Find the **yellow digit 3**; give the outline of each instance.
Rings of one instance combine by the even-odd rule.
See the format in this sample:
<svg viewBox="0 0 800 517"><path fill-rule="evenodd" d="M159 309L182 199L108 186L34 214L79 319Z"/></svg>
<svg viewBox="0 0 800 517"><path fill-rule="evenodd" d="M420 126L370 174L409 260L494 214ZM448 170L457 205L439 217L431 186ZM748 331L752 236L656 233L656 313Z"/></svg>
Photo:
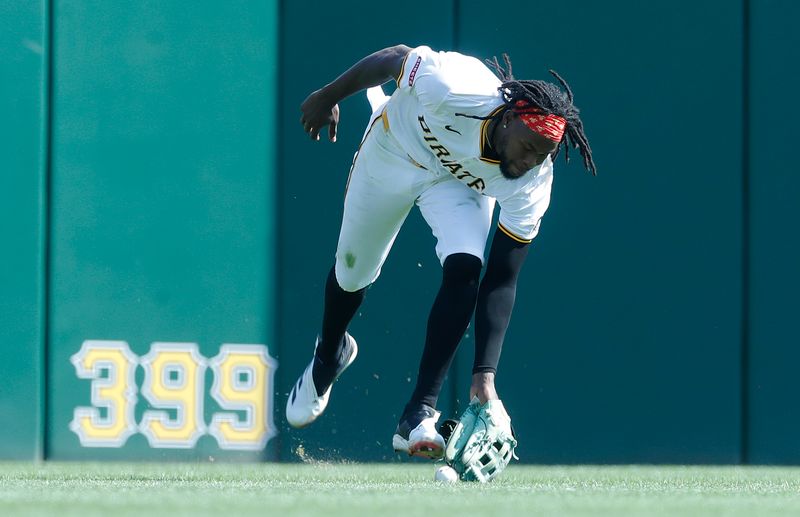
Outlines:
<svg viewBox="0 0 800 517"><path fill-rule="evenodd" d="M136 401L136 387L134 378L137 358L131 351L127 343L123 341L85 340L79 351L70 358L79 378L91 380L91 407L76 407L69 428L77 434L82 446L97 447L121 447L137 429L134 419L134 412Z"/></svg>

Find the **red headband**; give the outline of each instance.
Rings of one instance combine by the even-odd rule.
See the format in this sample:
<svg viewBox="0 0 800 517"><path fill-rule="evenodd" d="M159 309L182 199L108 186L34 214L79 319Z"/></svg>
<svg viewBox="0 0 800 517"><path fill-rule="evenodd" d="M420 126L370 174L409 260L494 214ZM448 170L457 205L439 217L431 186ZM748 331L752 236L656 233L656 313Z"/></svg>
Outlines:
<svg viewBox="0 0 800 517"><path fill-rule="evenodd" d="M532 106L524 100L520 100L515 103L514 111L528 128L552 141L557 142L561 142L566 126L566 120L559 116L550 114L548 115L542 114L540 109Z"/></svg>

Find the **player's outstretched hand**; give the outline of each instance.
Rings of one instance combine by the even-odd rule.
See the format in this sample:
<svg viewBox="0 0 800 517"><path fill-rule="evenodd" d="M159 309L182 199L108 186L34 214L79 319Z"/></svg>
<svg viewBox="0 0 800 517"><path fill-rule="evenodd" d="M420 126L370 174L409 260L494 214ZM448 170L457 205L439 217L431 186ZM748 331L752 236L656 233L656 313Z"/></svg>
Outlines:
<svg viewBox="0 0 800 517"><path fill-rule="evenodd" d="M323 89L314 92L305 99L300 108L302 113L300 121L306 131L313 140L319 140L319 133L322 128L328 125L328 133L331 143L336 141L337 128L339 120L339 107L335 100L331 100L325 93Z"/></svg>

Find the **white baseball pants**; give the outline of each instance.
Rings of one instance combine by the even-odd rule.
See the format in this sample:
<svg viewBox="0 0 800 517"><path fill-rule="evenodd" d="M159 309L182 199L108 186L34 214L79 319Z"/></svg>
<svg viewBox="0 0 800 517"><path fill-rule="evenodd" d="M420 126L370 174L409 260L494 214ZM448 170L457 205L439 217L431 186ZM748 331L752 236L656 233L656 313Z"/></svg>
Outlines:
<svg viewBox="0 0 800 517"><path fill-rule="evenodd" d="M442 265L448 256L457 253L471 254L483 260L486 241L490 228L495 199L477 193L451 176L430 171L416 165L397 143L379 109L372 116L364 138L355 156L346 191L343 218L337 247L335 272L337 280L342 289L352 292L368 286L377 279L396 237L412 206L416 203L437 240L436 253Z"/></svg>

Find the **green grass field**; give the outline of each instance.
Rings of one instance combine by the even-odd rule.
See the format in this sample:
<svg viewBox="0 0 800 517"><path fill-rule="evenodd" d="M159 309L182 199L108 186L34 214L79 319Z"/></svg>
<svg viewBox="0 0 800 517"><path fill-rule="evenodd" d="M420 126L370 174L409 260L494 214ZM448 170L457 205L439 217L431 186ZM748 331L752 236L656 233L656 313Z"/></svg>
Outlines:
<svg viewBox="0 0 800 517"><path fill-rule="evenodd" d="M82 516L98 515L116 517L143 515L237 517L247 515L322 515L326 517L366 515L440 516L444 515L495 516L546 515L550 516L701 515L749 516L800 515L800 469L780 468L699 467L531 467L514 465L489 486L463 483L444 485L433 481L433 464L186 464L48 463L44 464L0 463L0 514L4 517L15 515Z"/></svg>

